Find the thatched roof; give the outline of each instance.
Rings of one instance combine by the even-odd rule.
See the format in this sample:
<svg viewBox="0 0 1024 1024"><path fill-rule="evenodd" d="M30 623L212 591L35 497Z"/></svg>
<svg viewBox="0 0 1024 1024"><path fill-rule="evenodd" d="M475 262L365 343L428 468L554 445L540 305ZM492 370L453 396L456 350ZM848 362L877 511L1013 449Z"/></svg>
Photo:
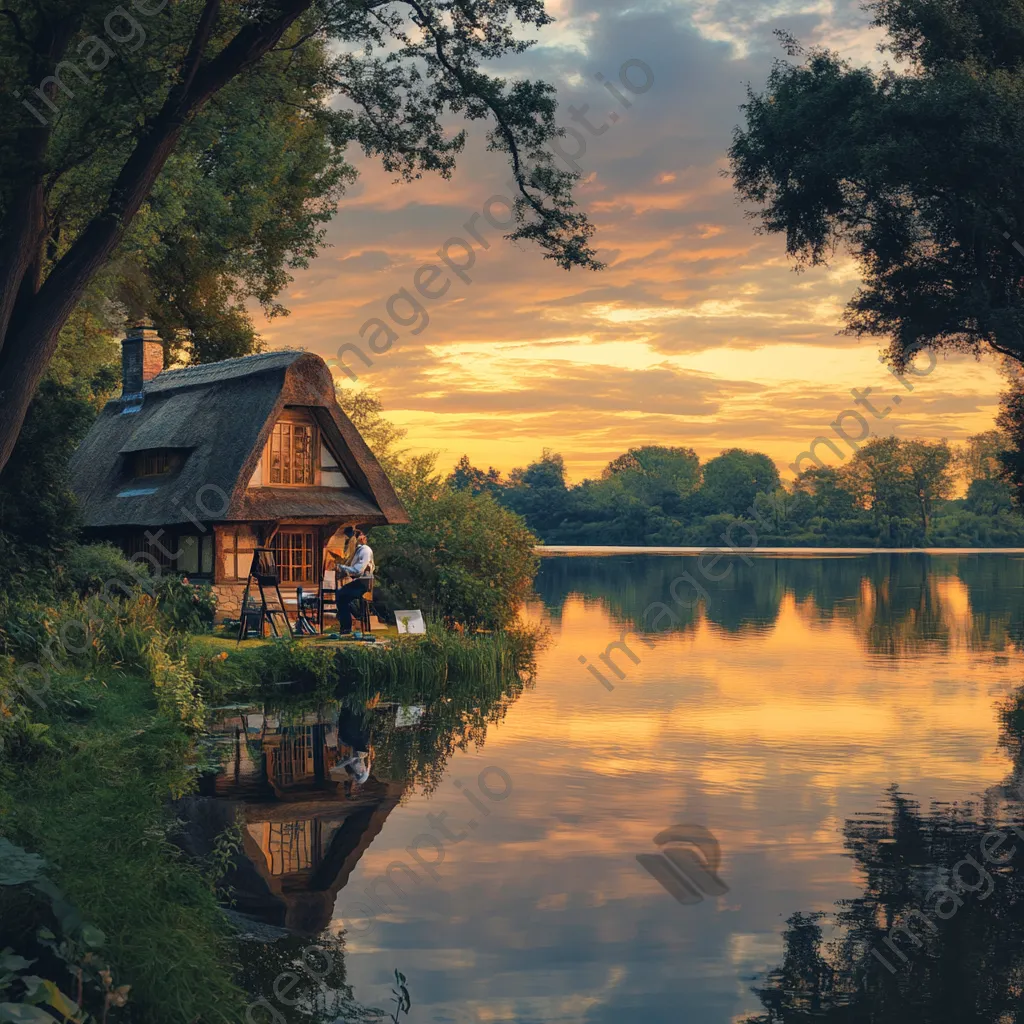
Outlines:
<svg viewBox="0 0 1024 1024"><path fill-rule="evenodd" d="M118 398L109 402L71 460L71 482L83 509L85 527L170 526L192 521L267 521L294 518L357 522L369 525L405 523L409 520L381 466L335 400L334 381L324 361L316 354L290 351L267 353L161 373L145 383L142 404ZM276 420L287 405L312 409L327 447L334 453L352 486L348 488L247 487ZM154 449L175 450L184 458L180 469L167 476L131 479L131 454Z"/></svg>

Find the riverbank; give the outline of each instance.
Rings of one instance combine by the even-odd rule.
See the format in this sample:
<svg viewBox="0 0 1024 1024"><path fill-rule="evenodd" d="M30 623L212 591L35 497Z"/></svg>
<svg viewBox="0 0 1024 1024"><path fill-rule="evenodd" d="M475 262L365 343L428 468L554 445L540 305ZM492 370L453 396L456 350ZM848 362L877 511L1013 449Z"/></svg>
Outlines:
<svg viewBox="0 0 1024 1024"><path fill-rule="evenodd" d="M154 1024L242 1024L254 993L244 991L252 947L243 951L222 907L226 895L219 886L242 842L230 823L199 856L189 855L176 801L195 791L200 776L217 768L203 739L205 708L235 700L315 703L342 698L365 705L386 696L402 704L435 702L444 710L434 731L449 727L468 736L499 715L530 678L538 634L521 631L469 634L431 628L426 636L391 636L387 643L366 644L317 638L236 642L225 635L164 633L148 597L138 597L93 616L96 643L69 657L34 707L0 679L0 716L32 716L0 749L0 837L43 859L45 875L61 890L80 923L69 945L87 977L109 966L115 984L131 986L126 1007L112 1007L109 1021ZM38 927L50 928L63 938L46 899L0 863L0 949L10 947L28 962L46 954L37 937ZM80 602L46 610L41 637L23 641L29 648L84 613ZM45 969L67 996L76 997L64 963L58 960ZM104 990L85 984L81 995L95 1016L102 1016ZM17 979L0 988L0 1002L28 999L25 983ZM424 773L418 748L407 755L411 776ZM81 943L84 928L104 939L96 948ZM3 680L20 667L13 659L3 666Z"/></svg>
<svg viewBox="0 0 1024 1024"><path fill-rule="evenodd" d="M174 843L178 824L169 801L192 787L199 768L192 738L184 728L160 713L150 681L139 675L114 672L61 680L76 701L65 715L49 714L45 747L30 761L20 761L0 778L0 822L4 836L47 861L46 871L84 921L104 934L106 941L92 952L98 966L110 966L116 983L131 985L128 1004L112 1020L176 1024L201 1020L206 1024L237 1024L244 1019L245 994L234 980L237 950L232 931L217 902L215 865L189 862ZM32 926L53 926L46 908L26 899L25 892L0 887L0 947L12 944L25 956L39 955L34 936L15 926L14 906ZM55 972L53 981L74 997L74 981Z"/></svg>

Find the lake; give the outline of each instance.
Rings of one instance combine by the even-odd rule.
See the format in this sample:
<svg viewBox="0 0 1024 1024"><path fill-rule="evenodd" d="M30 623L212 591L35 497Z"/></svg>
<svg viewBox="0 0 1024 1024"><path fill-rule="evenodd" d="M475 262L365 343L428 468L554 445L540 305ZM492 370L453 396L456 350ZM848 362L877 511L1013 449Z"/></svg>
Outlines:
<svg viewBox="0 0 1024 1024"><path fill-rule="evenodd" d="M532 683L511 693L482 696L475 714L438 726L440 707L391 707L386 694L367 720L333 707L292 717L267 710L227 715L222 732L236 737L219 792L248 806L245 848L258 872L238 908L272 923L343 939L345 978L358 1005L387 1006L396 967L409 979L412 1022L622 1022L717 1024L745 1021L775 1007L772 1021L1010 1022L1019 1018L1024 888L1013 859L1024 775L1024 557L1017 554L891 554L812 556L731 558L716 568L717 583L700 576L696 557L643 554L544 558L526 618L551 632ZM322 752L375 746L370 777L359 783L360 764L329 767ZM338 779L338 794L325 797L322 782ZM321 781L315 792L299 784L307 775Z"/></svg>

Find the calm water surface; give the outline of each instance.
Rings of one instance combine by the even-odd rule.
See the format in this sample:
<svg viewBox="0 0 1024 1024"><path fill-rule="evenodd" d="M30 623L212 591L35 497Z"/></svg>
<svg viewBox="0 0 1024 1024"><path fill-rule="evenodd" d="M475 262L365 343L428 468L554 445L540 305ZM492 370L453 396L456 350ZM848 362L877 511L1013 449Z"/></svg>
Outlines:
<svg viewBox="0 0 1024 1024"><path fill-rule="evenodd" d="M385 701L365 722L337 721L334 708L295 726L307 749L275 753L276 785L251 781L273 744L237 756L220 785L226 795L248 799L246 848L268 891L243 909L314 934L320 928L344 938L347 979L359 1004L386 1005L394 968L404 971L413 996L412 1022L679 1022L729 1024L766 1013L759 990L779 1021L1019 1021L1024 892L1011 863L964 897L920 952L912 948L894 976L866 956L880 926L915 908L993 824L1019 823L1024 712L1016 709L1024 679L1024 557L960 554L735 560L728 576L691 603L692 585L672 585L697 559L661 556L544 558L528 617L551 630L534 683L520 692L485 696L475 716L428 706L417 723ZM374 772L364 786L343 783L336 794L289 795L281 771L330 777L317 750L358 748L358 729L376 729ZM677 864L714 865L713 835L720 849L716 889L698 869L672 896L636 858L659 853L655 835L681 825L704 852L675 844ZM285 721L257 716L244 727L251 733L288 732ZM444 828L450 831L433 879L408 851L431 863ZM622 634L637 663L620 649L609 653L623 679L598 659ZM615 684L610 692L579 662L583 656ZM382 880L389 866L404 895L398 899ZM399 861L418 870L418 884L393 865ZM384 897L388 910L375 907L367 888Z"/></svg>

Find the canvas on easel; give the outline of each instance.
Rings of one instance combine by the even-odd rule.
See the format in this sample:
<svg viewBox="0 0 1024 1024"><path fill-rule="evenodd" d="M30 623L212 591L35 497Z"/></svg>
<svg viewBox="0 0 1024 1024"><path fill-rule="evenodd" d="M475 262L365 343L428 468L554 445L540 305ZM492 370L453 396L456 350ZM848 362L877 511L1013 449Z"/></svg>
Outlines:
<svg viewBox="0 0 1024 1024"><path fill-rule="evenodd" d="M252 632L251 621L258 616L258 636L263 637L265 630L265 624L269 623L275 636L279 637L283 635L278 626L278 619L283 624L284 630L290 638L293 634L280 590L280 580L274 552L269 548L255 548L242 602L242 614L238 638L239 643ZM260 599L259 605L247 617L246 610L254 584Z"/></svg>

